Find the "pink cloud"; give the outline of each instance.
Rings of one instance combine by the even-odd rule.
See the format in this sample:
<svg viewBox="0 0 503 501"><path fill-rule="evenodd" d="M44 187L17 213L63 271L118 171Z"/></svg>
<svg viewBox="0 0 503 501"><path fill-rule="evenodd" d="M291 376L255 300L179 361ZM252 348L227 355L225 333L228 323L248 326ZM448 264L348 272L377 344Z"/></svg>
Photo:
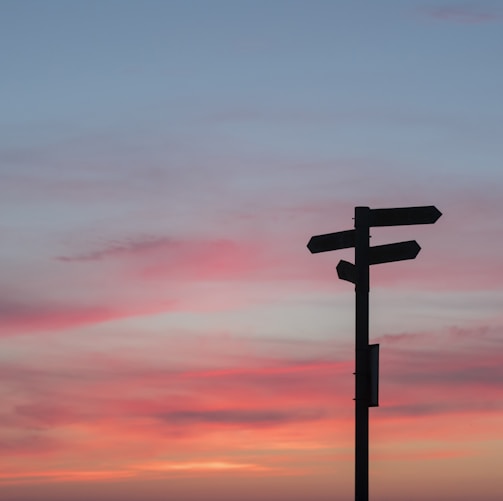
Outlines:
<svg viewBox="0 0 503 501"><path fill-rule="evenodd" d="M227 280L248 277L264 266L264 256L260 255L261 248L251 241L235 241L228 239L207 239L199 238L181 239L166 237L142 237L121 242L113 242L103 248L72 256L59 256L57 260L69 263L118 260L124 262L131 271L144 279L161 278L169 278L177 280Z"/></svg>
<svg viewBox="0 0 503 501"><path fill-rule="evenodd" d="M46 330L59 329L82 325L89 323L102 322L114 318L117 314L105 307L101 307L69 306L61 304L51 304L7 303L3 301L0 312L1 330L6 334L27 330Z"/></svg>
<svg viewBox="0 0 503 501"><path fill-rule="evenodd" d="M65 443L63 441L46 436L42 433L31 430L20 436L14 438L12 437L0 438L0 447L4 454L10 457L17 456L44 456L51 455L65 448Z"/></svg>
<svg viewBox="0 0 503 501"><path fill-rule="evenodd" d="M260 409L247 409L223 408L225 409L197 410L185 409L164 413L157 417L171 424L181 423L185 426L212 424L217 424L226 426L239 425L250 425L257 427L276 425L291 422L298 422L318 420L324 415L319 411L307 411L300 409L287 410L271 409L264 410Z"/></svg>
<svg viewBox="0 0 503 501"><path fill-rule="evenodd" d="M491 414L503 413L503 371L499 354L501 327L467 330L463 331L462 337L457 329L443 333L423 333L414 335L384 336L381 341L381 369L382 400L383 406L379 414L379 418L398 416L413 418L436 415Z"/></svg>
<svg viewBox="0 0 503 501"><path fill-rule="evenodd" d="M304 204L278 212L274 226L289 219L300 223L298 228L289 223L282 228L281 235L260 224L261 218L248 223L229 238L143 236L114 240L101 247L63 255L53 265L55 269L24 277L26 292L20 301L8 290L2 294L5 298L0 303L1 333L6 335L37 331L58 330L123 318L172 311L207 311L228 310L250 304L252 293L246 292L258 284L266 285L262 300L267 301L273 283L278 296L287 298L292 293L332 289L335 282L343 290L350 284L340 284L334 268L340 258L352 260L352 250L311 256L305 246L311 234L347 229L352 226L352 208L340 203L330 204L321 199L318 204ZM432 227L400 228L400 232L379 228L373 229L373 243L378 244L416 237L423 249L415 261L372 266L371 273L372 285L386 287L401 285L414 289L433 290L476 290L499 289L503 279L499 264L499 233L486 222L499 212L500 201L498 197L474 193L466 203L454 197L445 199L442 218ZM341 212L344 205L347 222L327 225L319 221L311 228L314 218L331 211ZM71 298L64 294L68 287L79 296ZM31 285L39 289L36 294L29 293ZM47 290L54 299L47 299Z"/></svg>
<svg viewBox="0 0 503 501"><path fill-rule="evenodd" d="M337 350L337 343L311 341L312 356L307 357L301 342L295 351L289 343L287 357L278 340L273 350L270 344L254 338L233 342L232 338L215 336L215 345L209 351L218 357L217 345L231 347L220 359L180 365L142 350L109 350L106 354L80 348L62 358L51 355L55 347L41 349L37 358L2 362L0 372L6 391L0 410L0 430L17 440L3 438L10 449L9 464L1 465L4 471L33 472L37 457L47 459L46 471L91 471L97 457L103 458L110 471L138 473L155 464L201 464L212 460L256 465L273 470L306 472L320 467L306 464L306 449L312 461L321 461L322 454L330 454L330 461L346 460L353 442L353 355L346 345ZM381 460L437 457L438 448L409 449L403 453L403 444L424 440L452 443L464 432L461 427L452 428L453 418L458 423L470 421L484 423L484 429L476 431L472 439L497 433L502 412L501 371L498 354L501 332L496 326L476 329L452 329L436 333L408 333L382 336L381 342L381 407L371 410L371 420L377 442L389 446ZM178 346L183 350L185 335L158 339L155 350L166 353ZM90 476L89 480L98 481L100 476ZM331 353L342 353L340 360Z"/></svg>
<svg viewBox="0 0 503 501"><path fill-rule="evenodd" d="M32 426L47 429L83 424L100 427L102 423L118 420L114 425L118 430L122 426L133 429L178 430L197 434L195 423L200 432L215 427L233 426L255 429L327 419L332 412L327 410L325 401L327 394L337 395L339 382L327 376L342 370L348 373L346 380L351 382L350 369L345 363L278 361L264 367L253 367L222 370L172 370L149 366L146 362L94 357L86 362L82 359L54 369L23 369L19 366L3 367L1 375L24 390L19 393L26 396L19 401L3 402L12 409L1 418L6 425L24 428ZM71 393L79 393L79 399L73 402L66 381L72 381ZM44 394L44 400L39 399L38 394Z"/></svg>
<svg viewBox="0 0 503 501"><path fill-rule="evenodd" d="M52 301L52 302L32 300L18 301L3 299L0 303L0 336L7 336L29 332L52 331L66 329L110 321L115 319L146 315L160 311L169 311L175 307L175 302L164 301L160 304L150 305L146 304L136 305L125 304L119 305L91 305Z"/></svg>
<svg viewBox="0 0 503 501"><path fill-rule="evenodd" d="M440 252L430 252L426 259L421 252L415 261L377 265L371 267L371 286L392 287L402 285L419 290L446 291L472 291L497 290L501 288L503 275L492 261L480 256L469 259L465 256Z"/></svg>
<svg viewBox="0 0 503 501"><path fill-rule="evenodd" d="M50 366L41 360L22 368L17 364L2 368L2 377L18 388L12 399L3 400L0 412L9 434L28 435L35 428L41 437L51 436L60 438L59 448L52 450L52 459L44 464L45 471L55 471L53 481L57 481L66 470L90 471L99 455L113 471L149 472L152 464L180 464L180 471L186 471L183 465L204 463L217 456L215 461L254 465L262 470L294 468L296 451L286 462L273 450L277 447L281 450L288 446L295 451L307 446L311 452L324 447L322 437L333 424L333 404L326 406L327 395L338 395L333 390L334 381L325 376L341 369L337 363L258 359L246 367L224 370L172 370L154 365L143 359L84 357L76 354L56 366ZM8 482L10 471L17 471L25 479L35 470L37 453L26 450L22 443L13 443L9 465L0 462ZM24 462L12 463L12 456L28 455ZM254 456L260 450L268 450L267 458ZM90 475L89 480L98 481L99 477ZM302 470L306 468L305 460L301 460ZM170 468L169 472L175 473L176 468Z"/></svg>
<svg viewBox="0 0 503 501"><path fill-rule="evenodd" d="M141 358L134 360L119 355L114 358L95 356L77 359L65 367L40 370L4 367L1 374L4 380L20 383L29 390L27 401L12 404L12 418L9 423L50 427L79 422L106 422L126 416L135 427L153 426L158 430L163 427L192 430L196 421L200 428L233 425L240 427L260 428L314 420L323 421L337 415L340 420L352 419L353 361L330 361L322 358L309 361L253 358L241 359L240 367L221 369L171 369ZM503 399L496 398L503 378L497 353L498 333L490 330L484 339L474 330L459 343L459 334L450 333L386 336L381 339L381 365L382 405L379 416L421 416L425 415L467 412L501 412ZM69 403L67 380L73 381L72 390L79 393L78 401ZM43 403L36 397L40 392L46 396Z"/></svg>

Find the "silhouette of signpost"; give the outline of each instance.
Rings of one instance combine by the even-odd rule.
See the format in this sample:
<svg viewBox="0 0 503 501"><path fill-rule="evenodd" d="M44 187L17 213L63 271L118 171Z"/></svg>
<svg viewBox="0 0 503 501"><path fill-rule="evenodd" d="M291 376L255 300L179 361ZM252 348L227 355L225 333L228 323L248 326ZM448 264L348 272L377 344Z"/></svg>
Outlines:
<svg viewBox="0 0 503 501"><path fill-rule="evenodd" d="M317 253L355 247L355 264L341 259L336 268L339 278L355 284L355 332L356 336L355 353L355 501L368 501L369 490L368 485L369 459L369 415L368 408L378 406L378 378L379 344L369 345L369 265L414 259L421 249L416 240L369 247L370 227L427 224L434 224L442 214L435 206L372 209L365 207L355 207L354 229L328 234L313 236L307 245L311 253Z"/></svg>

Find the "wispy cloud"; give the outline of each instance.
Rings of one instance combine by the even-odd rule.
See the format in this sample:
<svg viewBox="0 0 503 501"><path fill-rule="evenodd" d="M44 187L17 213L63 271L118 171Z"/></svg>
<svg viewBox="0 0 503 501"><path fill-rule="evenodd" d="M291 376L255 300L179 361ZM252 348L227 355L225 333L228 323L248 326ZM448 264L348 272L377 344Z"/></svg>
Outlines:
<svg viewBox="0 0 503 501"><path fill-rule="evenodd" d="M159 417L168 422L173 423L181 422L185 424L212 423L230 425L236 424L240 425L247 424L252 424L256 426L280 424L287 422L309 421L318 419L324 415L319 411L291 410L293 411L275 410L271 409L267 410L247 409L220 409L218 410L179 410L163 414Z"/></svg>
<svg viewBox="0 0 503 501"><path fill-rule="evenodd" d="M242 470L251 471L262 471L268 469L266 467L251 463L247 463L226 461L192 461L188 462L166 462L148 463L140 466L141 469L156 471L201 471L205 472L220 471Z"/></svg>
<svg viewBox="0 0 503 501"><path fill-rule="evenodd" d="M453 329L443 333L422 333L383 337L381 341L382 387L386 396L379 417L398 416L413 418L428 415L437 415L499 413L503 411L502 396L503 370L501 366L501 327L465 329L461 337L458 329Z"/></svg>
<svg viewBox="0 0 503 501"><path fill-rule="evenodd" d="M0 300L0 336L7 336L30 332L52 331L73 328L91 324L96 324L116 319L145 315L162 311L169 311L175 307L175 302L164 302L162 306L158 304L152 305L145 304L139 305L125 304L103 305L81 304L77 301L73 302L55 301L50 302L36 299L21 301L8 300L4 298Z"/></svg>
<svg viewBox="0 0 503 501"><path fill-rule="evenodd" d="M181 351L189 333L154 338L151 355L137 344L134 350L116 349L113 353L96 353L91 345L85 350L77 347L62 358L54 358L57 344L39 351L37 360L4 361L0 367L0 376L7 391L0 407L0 444L8 448L10 460L51 456L56 462L53 470L25 472L22 465L5 467L4 482L15 481L17 473L26 481L31 476L49 481L82 480L88 474L93 481L152 472L214 472L231 470L260 471L264 468L285 468L296 460L296 450L319 451L334 439L342 448L351 446L353 411L353 360L345 345L338 351L335 346L329 351L344 353L343 359L336 360L327 354L327 342L311 341L312 356L307 357L301 344L287 356L278 346L271 351L270 343L251 338L246 341L215 336L215 342L226 345L231 351L209 365L207 357L192 365L187 359L184 366L172 363L173 357L159 355L177 347ZM424 417L435 421L435 437L443 441L456 437L459 430L448 428L453 416L467 415L486 424L484 434L494 428L489 416L501 416L502 409L500 349L501 329L494 326L469 329L451 329L441 332L388 334L378 340L381 344L381 407L372 414L381 437L388 442L410 440L410 422L419 430L415 436L434 433L424 427ZM81 462L75 474L63 471L60 465L77 452ZM106 449L108 471L93 473L92 465L98 451L102 456ZM257 454L268 450L266 463L257 460ZM278 453L286 448L292 452L287 460ZM209 457L209 451L218 451L218 458Z"/></svg>
<svg viewBox="0 0 503 501"><path fill-rule="evenodd" d="M484 24L488 23L503 22L503 13L489 8L486 9L482 6L472 5L468 5L449 5L427 9L423 9L423 13L429 17L436 20L449 22L459 24Z"/></svg>
<svg viewBox="0 0 503 501"><path fill-rule="evenodd" d="M23 435L15 437L4 437L0 438L0 448L4 453L10 457L19 456L46 456L49 454L54 454L62 451L65 447L64 441L52 438L32 430L31 432L28 431ZM9 424L0 418L0 425L5 426Z"/></svg>
<svg viewBox="0 0 503 501"><path fill-rule="evenodd" d="M17 484L17 483L28 484L34 483L38 484L42 483L65 482L86 482L93 481L116 480L135 476L135 471L131 470L76 470L57 468L43 470L17 471L4 470L0 477L0 484L4 485Z"/></svg>
<svg viewBox="0 0 503 501"><path fill-rule="evenodd" d="M18 302L3 300L0 304L0 316L1 330L4 335L13 334L24 331L60 329L92 323L105 321L115 317L117 313L105 307L97 306L76 306L61 304L56 304L37 302Z"/></svg>
<svg viewBox="0 0 503 501"><path fill-rule="evenodd" d="M144 254L158 250L167 250L179 248L182 244L178 241L167 237L145 237L143 238L125 240L121 242L113 242L102 248L84 253L71 256L59 256L55 259L65 262L76 262L97 261L105 259L120 258Z"/></svg>
<svg viewBox="0 0 503 501"><path fill-rule="evenodd" d="M129 263L129 269L135 270L138 275L144 278L154 278L159 277L177 279L223 280L248 276L264 266L264 258L260 254L257 245L251 242L226 239L209 239L199 238L179 239L167 237L142 237L121 242L112 242L102 248L75 255L59 256L57 260L69 263L122 260Z"/></svg>

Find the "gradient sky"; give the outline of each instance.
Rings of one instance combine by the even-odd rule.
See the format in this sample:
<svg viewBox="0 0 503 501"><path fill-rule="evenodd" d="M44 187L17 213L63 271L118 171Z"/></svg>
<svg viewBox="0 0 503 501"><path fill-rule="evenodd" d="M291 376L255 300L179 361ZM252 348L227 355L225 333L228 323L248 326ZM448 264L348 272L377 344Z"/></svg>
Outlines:
<svg viewBox="0 0 503 501"><path fill-rule="evenodd" d="M503 491L503 343L503 140L503 2L497 1L379 0L303 1L1 0L0 217L0 498L10 501L329 501L349 501L353 495L354 294L352 285L338 280L334 269L339 259L353 260L351 250L312 256L305 247L311 235L352 228L353 206L388 207L435 204L444 214L435 225L373 229L373 245L417 238L422 248L417 260L376 266L371 271L371 342L381 343L381 407L371 409L371 498L375 501L500 501Z"/></svg>

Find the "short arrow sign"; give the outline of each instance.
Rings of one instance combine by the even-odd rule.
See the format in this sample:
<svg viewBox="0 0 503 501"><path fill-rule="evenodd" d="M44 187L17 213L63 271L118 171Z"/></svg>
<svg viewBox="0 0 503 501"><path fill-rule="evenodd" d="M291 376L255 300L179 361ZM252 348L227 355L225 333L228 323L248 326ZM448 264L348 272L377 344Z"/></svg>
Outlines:
<svg viewBox="0 0 503 501"><path fill-rule="evenodd" d="M369 250L369 264L378 264L403 260L414 259L418 254L421 248L417 242L415 240L409 241L383 245L371 247Z"/></svg>
<svg viewBox="0 0 503 501"><path fill-rule="evenodd" d="M355 246L355 230L348 230L339 232L315 236L311 237L307 246L311 253L317 253L341 249L353 247Z"/></svg>
<svg viewBox="0 0 503 501"><path fill-rule="evenodd" d="M355 265L349 262L344 260L340 260L336 268L339 279L348 281L356 285L356 269Z"/></svg>
<svg viewBox="0 0 503 501"><path fill-rule="evenodd" d="M390 208L378 209L370 209L370 221L369 225L373 227L378 226L414 225L417 224L432 224L436 222L442 214L435 206L421 206L417 207Z"/></svg>

